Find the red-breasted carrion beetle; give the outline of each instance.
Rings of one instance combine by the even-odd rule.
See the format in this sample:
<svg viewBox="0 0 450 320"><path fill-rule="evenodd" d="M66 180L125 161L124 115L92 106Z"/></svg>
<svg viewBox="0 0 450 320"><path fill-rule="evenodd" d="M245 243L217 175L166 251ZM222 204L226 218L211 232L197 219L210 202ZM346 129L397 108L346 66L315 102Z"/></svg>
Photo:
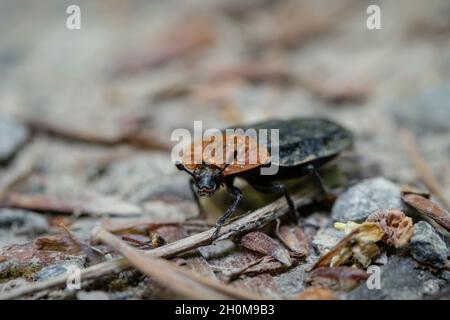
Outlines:
<svg viewBox="0 0 450 320"><path fill-rule="evenodd" d="M271 156L269 152L272 148L270 138L264 146L252 138L235 135L228 135L224 129L223 134L225 142L220 145L223 150L224 158L229 160L219 163L211 157L201 155L202 159L199 164L193 164L192 157L195 143L199 143L204 148L218 142L214 140L204 140L195 142L185 150L182 162L176 163L177 168L188 173L191 177L190 185L200 211L202 211L198 196L213 195L221 186L225 186L234 200L232 204L217 222L215 234L236 209L242 197L242 191L233 185L235 177L243 178L258 191L284 194L291 212L297 214L294 205L284 185L280 180L296 178L309 174L313 175L317 184L325 192L325 187L317 169L334 158L343 151L350 148L353 143L353 136L349 131L336 123L329 120L316 118L298 118L289 120L271 120L259 123L231 128L229 129L268 129L278 129L278 157ZM261 168L269 165L278 167L276 174L268 175L261 174ZM247 154L256 149L258 153L257 161L249 163ZM235 150L228 154L224 147L230 140L234 144ZM237 149L244 152L244 161L237 162Z"/></svg>

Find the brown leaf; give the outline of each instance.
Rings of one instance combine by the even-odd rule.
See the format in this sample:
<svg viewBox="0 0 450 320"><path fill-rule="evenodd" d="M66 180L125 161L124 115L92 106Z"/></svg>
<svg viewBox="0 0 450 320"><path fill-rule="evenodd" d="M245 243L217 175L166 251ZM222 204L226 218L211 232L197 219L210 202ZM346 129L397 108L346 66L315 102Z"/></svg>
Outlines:
<svg viewBox="0 0 450 320"><path fill-rule="evenodd" d="M416 192L403 189L401 193L401 197L404 202L415 209L420 213L433 220L446 229L446 230L450 231L450 214L439 207L433 202L429 199L423 194Z"/></svg>
<svg viewBox="0 0 450 320"><path fill-rule="evenodd" d="M350 267L324 267L318 268L311 272L308 282L314 285L325 286L333 289L334 290L342 290L347 291L352 289L357 286L360 281L366 280L368 276L366 272L358 268Z"/></svg>
<svg viewBox="0 0 450 320"><path fill-rule="evenodd" d="M1 204L2 207L8 207L26 209L35 211L39 211L61 213L71 214L75 212L83 213L93 215L103 215L107 214L114 215L138 215L142 213L142 210L136 205L111 197L67 196L63 197L51 195L31 194L10 193Z"/></svg>
<svg viewBox="0 0 450 320"><path fill-rule="evenodd" d="M292 261L288 251L280 245L267 235L262 232L258 231L254 231L248 233L241 238L241 245L246 248L254 251L262 253L266 255L271 256L283 264L287 266L292 266Z"/></svg>
<svg viewBox="0 0 450 320"><path fill-rule="evenodd" d="M154 230L154 232L158 234L162 239L165 243L170 243L179 240L188 236L186 229L179 225L163 225Z"/></svg>
<svg viewBox="0 0 450 320"><path fill-rule="evenodd" d="M335 300L337 299L332 292L328 289L320 287L311 287L307 288L294 298L300 300Z"/></svg>
<svg viewBox="0 0 450 320"><path fill-rule="evenodd" d="M382 240L387 244L395 246L397 248L402 247L408 244L414 232L414 228L412 218L408 217L401 211L397 209L390 209L386 210L382 210L372 213L365 221L372 222L378 222L380 226L384 233Z"/></svg>
<svg viewBox="0 0 450 320"><path fill-rule="evenodd" d="M279 289L274 279L273 280L272 270L268 269L262 270L259 272L248 273L247 271L250 267L255 266L261 262L261 260L270 261L277 264L279 269L286 270L286 266L277 261L273 258L268 256L260 257L258 254L251 251L238 248L238 250L226 250L227 254L218 254L213 258L208 259L209 263L215 271L220 271L217 274L218 278L224 281L234 280L232 285L264 295L270 292L270 295L279 296ZM263 261L262 265L268 266ZM240 277L245 275L248 277Z"/></svg>
<svg viewBox="0 0 450 320"><path fill-rule="evenodd" d="M72 234L68 228L63 225L60 225L64 232L59 234L37 238L34 243L37 250L60 251L72 255L77 255L84 254L92 265L100 262L104 260L103 255L101 254L90 246L79 239L73 234Z"/></svg>
<svg viewBox="0 0 450 320"><path fill-rule="evenodd" d="M40 250L59 251L67 253L67 254L76 255L81 251L80 245L75 241L66 233L62 233L53 235L37 238L34 242L36 250Z"/></svg>
<svg viewBox="0 0 450 320"><path fill-rule="evenodd" d="M237 268L229 269L231 270L220 269L225 277L224 281L230 282L244 276L248 276L251 277L265 273L270 273L272 274L281 272L285 270L286 266L277 260L270 256L265 256L255 260L243 266Z"/></svg>
<svg viewBox="0 0 450 320"><path fill-rule="evenodd" d="M301 228L296 225L283 225L278 228L276 232L277 236L283 243L287 247L292 251L302 256L308 255L309 249L309 242L306 236Z"/></svg>

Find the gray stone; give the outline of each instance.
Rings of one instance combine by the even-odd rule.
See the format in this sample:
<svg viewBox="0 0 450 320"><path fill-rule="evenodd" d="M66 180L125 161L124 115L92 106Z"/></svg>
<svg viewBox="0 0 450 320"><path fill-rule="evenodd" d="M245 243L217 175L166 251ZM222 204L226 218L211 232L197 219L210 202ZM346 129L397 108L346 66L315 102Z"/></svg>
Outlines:
<svg viewBox="0 0 450 320"><path fill-rule="evenodd" d="M73 256L71 259L55 264L42 268L40 271L33 275L33 280L37 281L41 281L53 278L60 275L66 274L73 271L75 267L80 269L84 268L86 263L86 259L82 257Z"/></svg>
<svg viewBox="0 0 450 320"><path fill-rule="evenodd" d="M327 228L322 228L318 230L312 241L312 243L319 253L321 255L325 254L329 250L333 248L344 236L344 232L338 230L332 227Z"/></svg>
<svg viewBox="0 0 450 320"><path fill-rule="evenodd" d="M415 230L409 246L412 257L422 263L435 267L440 268L444 267L447 260L448 253L448 249L445 243L429 223L422 221L415 224Z"/></svg>
<svg viewBox="0 0 450 320"><path fill-rule="evenodd" d="M332 216L335 221L346 222L350 220L358 222L365 220L372 212L383 209L395 208L404 209L405 207L400 198L400 188L392 182L381 177L365 180L351 187L338 198L332 209Z"/></svg>
<svg viewBox="0 0 450 320"><path fill-rule="evenodd" d="M319 258L320 257L311 252L311 254L307 257L305 262L289 270L278 275L273 278L275 282L280 293L285 297L292 297L298 295L305 287L305 281L308 276L308 272Z"/></svg>
<svg viewBox="0 0 450 320"><path fill-rule="evenodd" d="M0 119L0 162L4 162L10 159L21 146L25 143L29 136L29 130L22 124L13 120L5 119Z"/></svg>
<svg viewBox="0 0 450 320"><path fill-rule="evenodd" d="M49 226L47 221L45 217L40 214L34 212L18 209L8 209L0 209L0 229L7 229L17 234L38 235L49 231Z"/></svg>
<svg viewBox="0 0 450 320"><path fill-rule="evenodd" d="M408 300L421 299L426 295L437 290L436 286L440 284L432 274L431 272L416 267L416 263L411 257L392 256L386 265L381 267L380 282L380 289L375 288L371 289L368 288L366 282L360 283L362 284L347 295L347 299L394 300Z"/></svg>

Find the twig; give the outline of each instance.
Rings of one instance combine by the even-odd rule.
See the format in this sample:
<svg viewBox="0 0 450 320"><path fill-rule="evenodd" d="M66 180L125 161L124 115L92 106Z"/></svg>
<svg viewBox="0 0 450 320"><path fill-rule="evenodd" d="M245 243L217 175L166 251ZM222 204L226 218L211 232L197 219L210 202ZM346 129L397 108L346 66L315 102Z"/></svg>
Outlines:
<svg viewBox="0 0 450 320"><path fill-rule="evenodd" d="M69 214L76 212L92 215L102 215L106 214L126 216L138 215L142 213L141 209L136 205L111 197L99 197L75 196L69 195L65 197L53 195L10 193L0 201L0 207L27 209L35 211L51 212Z"/></svg>
<svg viewBox="0 0 450 320"><path fill-rule="evenodd" d="M191 271L182 268L166 260L159 258L146 256L143 252L133 248L102 228L98 227L93 230L93 240L98 241L107 245L121 254L135 267L161 285L181 295L186 298L195 299L212 299L216 300L229 299L262 299L262 297L222 283L203 277L197 275Z"/></svg>
<svg viewBox="0 0 450 320"><path fill-rule="evenodd" d="M410 130L406 129L402 129L401 133L401 137L405 148L411 159L413 165L416 171L417 176L443 204L447 210L450 210L450 203L442 191L442 188L439 183L435 177L432 173L427 164L420 155L418 151L417 145L413 136Z"/></svg>
<svg viewBox="0 0 450 320"><path fill-rule="evenodd" d="M162 220L150 218L143 218L139 219L131 219L115 220L105 219L101 221L101 226L106 230L112 233L122 233L131 232L134 230L138 230L142 228L148 231L149 230L157 229L158 227L165 226L174 225L172 226L180 225L186 228L193 227L201 228L204 230L214 227L214 224L208 223L204 221L198 220L174 219L164 219Z"/></svg>
<svg viewBox="0 0 450 320"><path fill-rule="evenodd" d="M125 128L120 129L113 135L100 133L94 130L90 130L81 128L70 128L66 126L46 120L31 118L26 116L22 116L24 122L26 122L29 127L36 132L44 133L64 139L90 144L95 144L109 146L114 146L122 144L129 144L139 148L146 149L162 150L166 151L170 149L169 145L161 141L156 134L149 130L144 130L137 127ZM120 123L116 126L120 127Z"/></svg>
<svg viewBox="0 0 450 320"><path fill-rule="evenodd" d="M221 228L218 234L218 239L223 239L231 237L259 228L272 221L280 217L289 211L285 198L281 198L251 213L231 222ZM190 236L146 252L147 256L169 258L209 244L213 242L213 234L216 232L214 227L209 230L196 234ZM26 295L56 287L62 287L67 283L68 275L62 275L52 279L23 286L9 292L0 295L0 300L5 299L15 299ZM81 279L84 281L91 280L112 273L117 273L127 269L130 265L126 259L121 258L101 263L85 269L81 273ZM307 204L318 191L313 185L308 185L302 193L293 197L294 203L298 206ZM309 196L307 199L305 195Z"/></svg>

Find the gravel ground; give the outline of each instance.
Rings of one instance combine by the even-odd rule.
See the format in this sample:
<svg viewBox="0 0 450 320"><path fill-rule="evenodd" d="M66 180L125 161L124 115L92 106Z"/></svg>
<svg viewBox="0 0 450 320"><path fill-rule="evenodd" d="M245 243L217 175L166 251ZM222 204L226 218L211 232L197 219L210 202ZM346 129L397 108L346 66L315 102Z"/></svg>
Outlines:
<svg viewBox="0 0 450 320"><path fill-rule="evenodd" d="M308 286L308 269L344 236L333 228L333 222L363 221L375 210L395 207L407 211L400 197L400 187L406 184L427 190L405 144L405 134L411 135L421 157L437 180L441 196L432 192L432 200L445 209L445 198L450 199L450 3L445 0L426 1L420 0L380 1L382 30L367 30L366 1L288 1L255 0L243 2L234 0L189 1L76 1L81 9L81 30L68 30L66 7L74 1L5 1L0 1L0 196L3 204L0 210L0 290L62 274L72 265L84 268L90 264L76 253L58 251L58 259L31 254L38 266L30 271L20 269L29 257L13 255L18 246L27 253L40 237L61 232L57 225L64 222L78 238L87 241L92 228L104 220L147 219L185 219L198 215L189 187L187 175L178 171L170 160L171 132L178 128L193 129L193 120L202 120L204 128L219 128L273 118L316 116L332 119L353 131L356 145L336 162L346 181L337 188L338 197L333 207L309 208L299 224L310 241L311 250L308 258L292 268L242 277L231 284L271 298L293 298ZM417 226L409 249L383 249L385 257L381 290L368 290L364 283L349 293L333 290L336 297L346 299L412 299L437 298L448 284L448 239L429 224L413 219ZM130 271L76 293L53 289L33 298L121 299L178 298L148 278ZM237 244L220 258L212 258L201 250L189 258L183 257L186 267L204 275L223 280L217 268L236 267L261 257ZM45 196L82 203L83 212L51 212L34 208L11 209L10 194ZM209 212L208 221L213 223L230 202L221 192L211 200L202 201ZM239 184L248 194L240 207L241 213L257 208L268 201L240 180ZM13 186L9 182L14 172L26 172Z"/></svg>

